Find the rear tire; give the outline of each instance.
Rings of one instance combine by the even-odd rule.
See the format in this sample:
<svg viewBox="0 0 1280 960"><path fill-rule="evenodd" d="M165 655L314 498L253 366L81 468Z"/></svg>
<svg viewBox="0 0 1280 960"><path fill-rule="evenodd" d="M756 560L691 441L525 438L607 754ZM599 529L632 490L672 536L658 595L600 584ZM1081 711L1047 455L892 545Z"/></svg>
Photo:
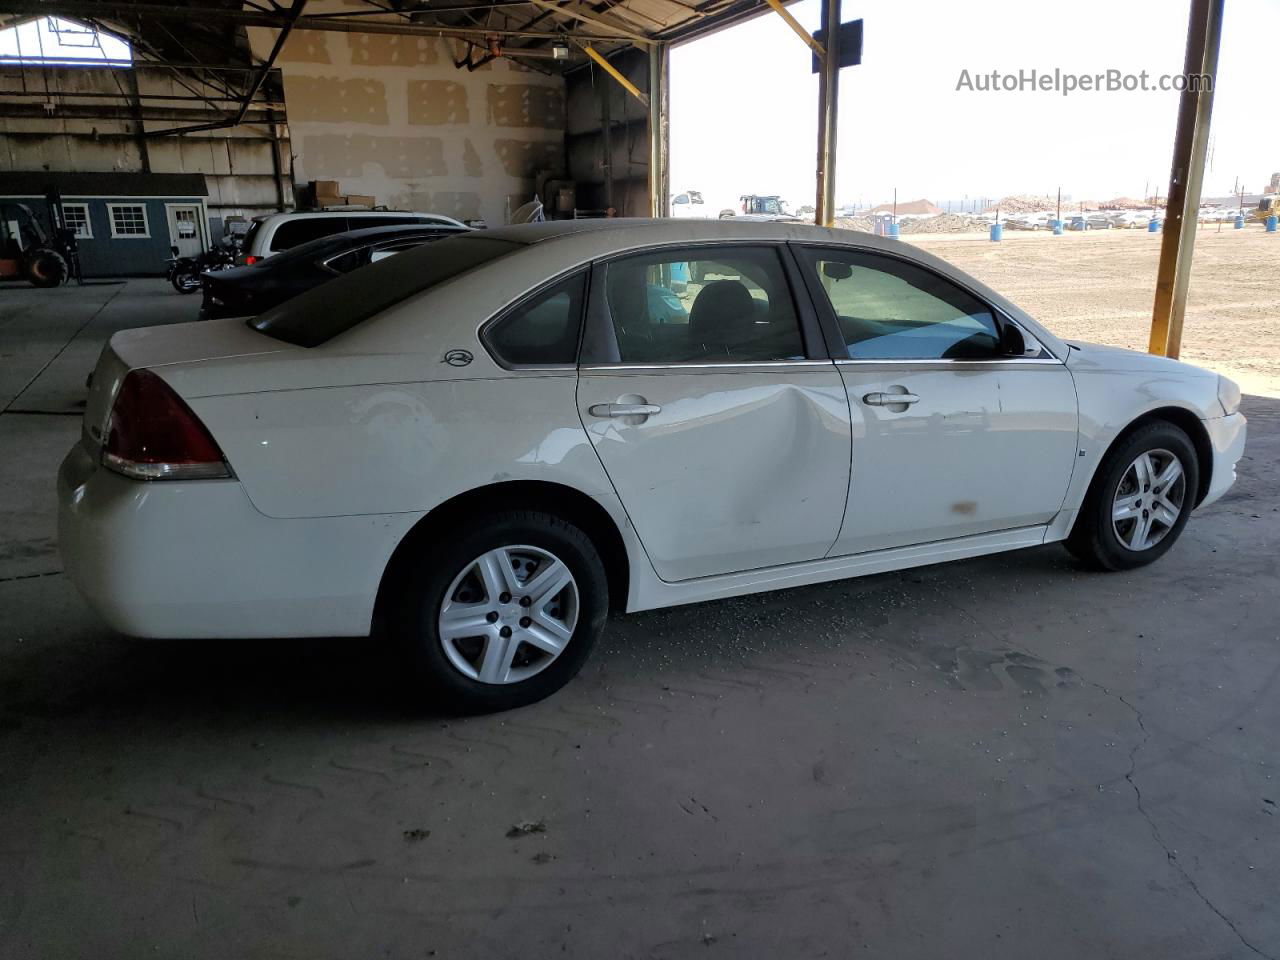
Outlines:
<svg viewBox="0 0 1280 960"><path fill-rule="evenodd" d="M199 272L190 270L177 272L173 277L171 283L175 290L182 294L189 294L194 293L201 289L202 283Z"/></svg>
<svg viewBox="0 0 1280 960"><path fill-rule="evenodd" d="M26 265L26 275L32 285L41 288L51 288L61 285L68 277L68 267L64 258L54 250L38 250L28 261Z"/></svg>
<svg viewBox="0 0 1280 960"><path fill-rule="evenodd" d="M1083 562L1095 568L1108 571L1132 569L1152 563L1168 551L1181 534L1195 504L1199 488L1199 464L1193 443L1184 431L1171 423L1159 421L1140 427L1108 453L1099 469L1066 543L1067 549Z"/></svg>
<svg viewBox="0 0 1280 960"><path fill-rule="evenodd" d="M549 513L509 510L469 529L459 524L422 541L398 576L399 592L390 627L411 664L416 694L427 704L465 713L498 712L536 702L557 691L578 673L603 630L608 612L608 586L603 562L590 538L579 528Z"/></svg>

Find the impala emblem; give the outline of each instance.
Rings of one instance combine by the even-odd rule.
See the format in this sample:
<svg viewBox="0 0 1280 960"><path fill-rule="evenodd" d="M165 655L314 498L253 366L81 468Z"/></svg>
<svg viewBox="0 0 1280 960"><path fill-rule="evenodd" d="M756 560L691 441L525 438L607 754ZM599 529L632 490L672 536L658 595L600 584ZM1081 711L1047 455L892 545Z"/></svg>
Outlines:
<svg viewBox="0 0 1280 960"><path fill-rule="evenodd" d="M470 364L474 358L472 353L464 349L451 349L443 355L442 362L454 367L462 367Z"/></svg>

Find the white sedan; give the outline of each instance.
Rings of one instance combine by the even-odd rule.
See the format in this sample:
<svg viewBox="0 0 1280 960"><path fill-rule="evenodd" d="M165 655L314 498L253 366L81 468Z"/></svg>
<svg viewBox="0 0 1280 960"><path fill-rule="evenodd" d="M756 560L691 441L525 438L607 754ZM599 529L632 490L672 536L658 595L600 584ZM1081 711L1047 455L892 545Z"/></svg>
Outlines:
<svg viewBox="0 0 1280 960"><path fill-rule="evenodd" d="M895 241L858 233L760 221L611 221L539 223L453 237L351 273L254 319L154 327L115 334L93 374L83 433L59 472L60 542L68 572L91 605L120 632L166 638L368 636L381 626L402 643L426 696L472 710L505 708L543 698L581 668L611 608L635 611L826 581L1062 541L1088 564L1115 571L1152 562L1172 546L1193 512L1230 488L1246 437L1237 385L1207 370L1138 352L1061 341L1002 296L936 258Z"/></svg>

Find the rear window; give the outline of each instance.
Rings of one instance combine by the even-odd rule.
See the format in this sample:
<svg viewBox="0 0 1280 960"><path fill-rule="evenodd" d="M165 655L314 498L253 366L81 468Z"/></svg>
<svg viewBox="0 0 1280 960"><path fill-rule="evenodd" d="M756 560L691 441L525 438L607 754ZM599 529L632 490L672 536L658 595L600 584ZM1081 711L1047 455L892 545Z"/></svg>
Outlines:
<svg viewBox="0 0 1280 960"><path fill-rule="evenodd" d="M282 251L319 238L348 231L348 222L346 217L326 216L308 216L282 222L276 229L272 237L271 251Z"/></svg>
<svg viewBox="0 0 1280 960"><path fill-rule="evenodd" d="M415 294L454 278L519 249L521 244L469 233L421 246L354 271L302 294L248 321L250 328L279 340L304 347L318 346Z"/></svg>

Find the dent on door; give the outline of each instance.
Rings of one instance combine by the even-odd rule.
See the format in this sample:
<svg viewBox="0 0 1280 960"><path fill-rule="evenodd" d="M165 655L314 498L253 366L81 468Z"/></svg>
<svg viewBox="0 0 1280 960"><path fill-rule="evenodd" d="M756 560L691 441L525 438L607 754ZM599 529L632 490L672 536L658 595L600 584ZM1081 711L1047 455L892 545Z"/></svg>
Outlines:
<svg viewBox="0 0 1280 960"><path fill-rule="evenodd" d="M850 440L847 400L837 373L831 365L781 378L776 368L760 373L583 374L579 387L579 406L585 427L659 577L670 582L819 558L827 553L837 535L847 492Z"/></svg>

